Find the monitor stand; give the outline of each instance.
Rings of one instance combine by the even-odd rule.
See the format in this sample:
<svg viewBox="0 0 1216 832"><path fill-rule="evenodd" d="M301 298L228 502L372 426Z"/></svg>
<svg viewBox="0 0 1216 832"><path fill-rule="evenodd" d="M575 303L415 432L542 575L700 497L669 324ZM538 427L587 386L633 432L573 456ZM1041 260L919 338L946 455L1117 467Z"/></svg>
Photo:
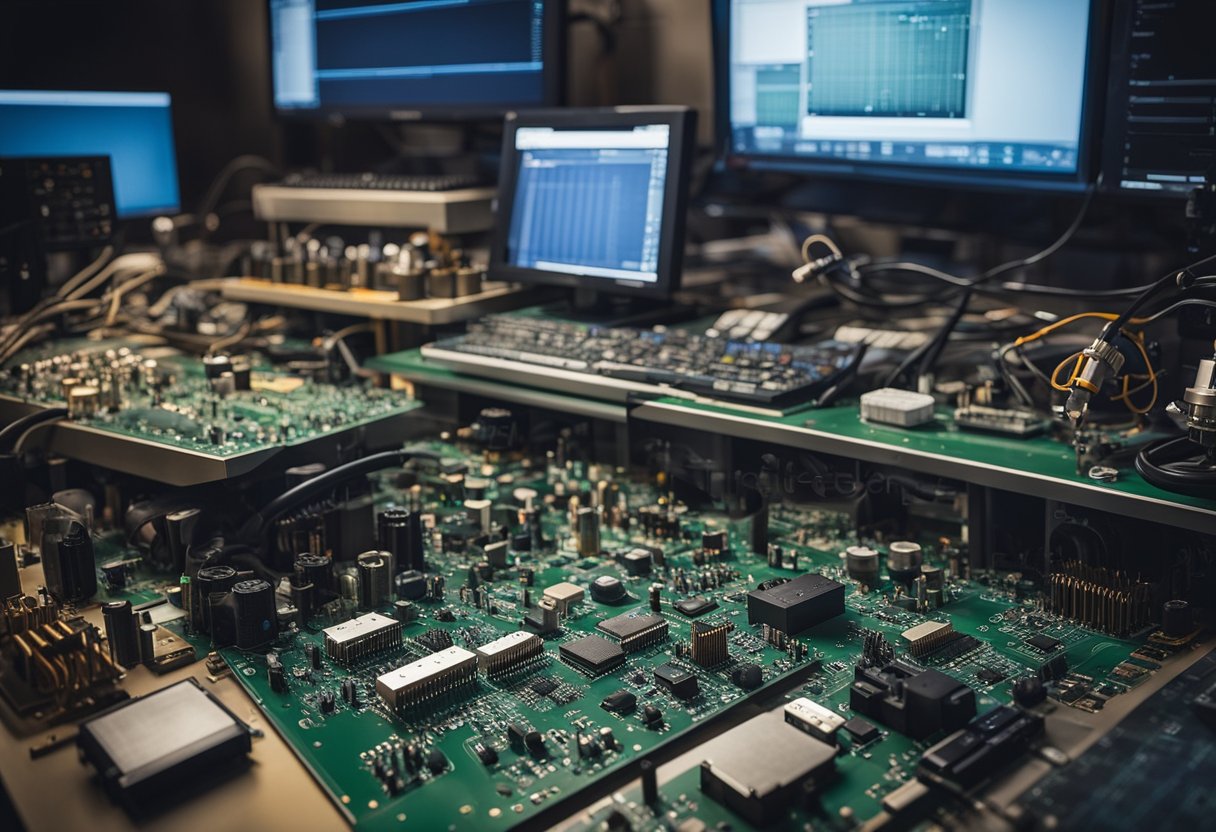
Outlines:
<svg viewBox="0 0 1216 832"><path fill-rule="evenodd" d="M546 306L543 311L551 316L572 322L617 327L646 327L674 323L696 317L696 308L675 303L668 299L619 295L586 288L574 288L571 298Z"/></svg>

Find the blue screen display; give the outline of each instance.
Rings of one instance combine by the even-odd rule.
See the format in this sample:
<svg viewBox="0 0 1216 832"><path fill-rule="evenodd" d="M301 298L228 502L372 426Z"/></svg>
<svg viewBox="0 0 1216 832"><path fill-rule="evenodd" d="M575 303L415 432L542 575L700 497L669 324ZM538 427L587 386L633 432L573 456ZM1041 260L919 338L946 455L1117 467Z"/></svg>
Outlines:
<svg viewBox="0 0 1216 832"><path fill-rule="evenodd" d="M652 283L658 281L658 264L670 131L666 125L650 125L623 130L561 130L520 127L516 133L516 147L520 159L508 239L507 262L517 267L589 277Z"/></svg>
<svg viewBox="0 0 1216 832"><path fill-rule="evenodd" d="M165 93L124 92L0 91L0 156L110 156L117 214L122 218L180 211L180 200L169 95Z"/></svg>
<svg viewBox="0 0 1216 832"><path fill-rule="evenodd" d="M491 108L545 104L544 61L544 0L269 0L275 105L281 111L393 112L442 107Z"/></svg>

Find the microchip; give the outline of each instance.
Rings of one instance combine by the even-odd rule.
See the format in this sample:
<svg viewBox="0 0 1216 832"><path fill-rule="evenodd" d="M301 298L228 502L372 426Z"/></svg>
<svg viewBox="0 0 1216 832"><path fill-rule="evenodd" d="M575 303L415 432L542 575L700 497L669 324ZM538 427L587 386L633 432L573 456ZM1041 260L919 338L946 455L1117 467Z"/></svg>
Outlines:
<svg viewBox="0 0 1216 832"><path fill-rule="evenodd" d="M558 688L558 683L550 678L541 677L532 681L529 687L533 692L541 696L547 696Z"/></svg>
<svg viewBox="0 0 1216 832"><path fill-rule="evenodd" d="M221 702L191 678L127 703L91 719L81 725L76 739L82 756L97 769L101 783L109 794L135 812L161 806L174 797L176 786L188 786L193 781L218 767L232 767L251 750L251 732Z"/></svg>
<svg viewBox="0 0 1216 832"><path fill-rule="evenodd" d="M982 682L986 684L994 684L1005 679L1006 675L1000 671L991 668L983 667L976 673L976 677Z"/></svg>
<svg viewBox="0 0 1216 832"><path fill-rule="evenodd" d="M715 601L699 596L685 599L679 601L674 604L675 609L687 616L691 617L695 617L716 609L718 605Z"/></svg>
<svg viewBox="0 0 1216 832"><path fill-rule="evenodd" d="M1055 638L1042 634L1037 634L1025 640L1027 644L1044 653L1048 653L1053 651L1062 645L1061 641Z"/></svg>
<svg viewBox="0 0 1216 832"><path fill-rule="evenodd" d="M699 692L699 683L696 675L670 664L664 664L655 668L654 675L656 684L665 689L678 699L687 700L694 698Z"/></svg>
<svg viewBox="0 0 1216 832"><path fill-rule="evenodd" d="M416 637L417 642L433 653L453 646L453 642L451 634L447 631L435 629L428 630Z"/></svg>
<svg viewBox="0 0 1216 832"><path fill-rule="evenodd" d="M880 737L880 732L878 728L868 721L860 717L855 717L846 721L841 727L847 734L855 740L857 744L866 744Z"/></svg>
<svg viewBox="0 0 1216 832"><path fill-rule="evenodd" d="M599 623L597 629L618 639L624 652L632 652L651 645L667 637L669 629L667 621L661 616L653 613L637 613L636 611L612 617Z"/></svg>
<svg viewBox="0 0 1216 832"><path fill-rule="evenodd" d="M624 663L626 655L620 646L599 636L592 635L559 645L559 652L562 659L577 668L593 676L599 675Z"/></svg>
<svg viewBox="0 0 1216 832"><path fill-rule="evenodd" d="M612 713L623 714L631 713L636 707L637 702L636 695L629 691L620 689L608 695L601 703L602 708Z"/></svg>

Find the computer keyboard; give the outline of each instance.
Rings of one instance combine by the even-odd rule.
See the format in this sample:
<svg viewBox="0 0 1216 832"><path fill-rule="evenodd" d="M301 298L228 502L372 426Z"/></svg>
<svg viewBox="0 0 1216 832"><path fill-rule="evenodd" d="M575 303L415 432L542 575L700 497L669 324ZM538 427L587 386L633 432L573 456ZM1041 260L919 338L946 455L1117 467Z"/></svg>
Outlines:
<svg viewBox="0 0 1216 832"><path fill-rule="evenodd" d="M546 319L492 315L470 326L467 333L422 347L423 357L467 373L624 402L630 392L646 392L704 398L781 410L814 400L859 358L860 346L831 341L795 346L700 335L680 330L646 330L597 326Z"/></svg>
<svg viewBox="0 0 1216 832"><path fill-rule="evenodd" d="M328 173L296 173L288 175L280 184L289 187L330 189L440 192L476 187L482 184L478 176L462 174L382 174L366 172L350 174Z"/></svg>

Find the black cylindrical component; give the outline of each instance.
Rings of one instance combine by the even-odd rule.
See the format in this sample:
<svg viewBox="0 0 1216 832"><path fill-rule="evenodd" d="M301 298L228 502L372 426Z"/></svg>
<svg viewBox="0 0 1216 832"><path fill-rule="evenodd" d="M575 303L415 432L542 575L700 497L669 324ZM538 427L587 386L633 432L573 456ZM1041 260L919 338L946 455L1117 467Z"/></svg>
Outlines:
<svg viewBox="0 0 1216 832"><path fill-rule="evenodd" d="M370 551L359 555L356 562L359 580L359 605L361 609L377 609L389 603L392 595L392 574L389 554L378 551Z"/></svg>
<svg viewBox="0 0 1216 832"><path fill-rule="evenodd" d="M378 534L379 546L381 550L391 553L395 573L410 570L425 571L424 557L425 553L422 519L420 512L413 512L403 508L390 508L381 512L378 518Z"/></svg>
<svg viewBox="0 0 1216 832"><path fill-rule="evenodd" d="M639 765L642 787L642 794L644 803L653 806L658 800L657 768L651 760L642 760Z"/></svg>
<svg viewBox="0 0 1216 832"><path fill-rule="evenodd" d="M78 602L92 597L97 592L97 578L92 539L84 525L77 521L65 518L55 518L48 521L43 531L42 554L47 588L53 596L62 602Z"/></svg>
<svg viewBox="0 0 1216 832"><path fill-rule="evenodd" d="M277 636L277 612L273 588L267 581L260 579L251 579L237 582L231 589L234 607L235 625L235 643L239 649L251 649L270 643Z"/></svg>
<svg viewBox="0 0 1216 832"><path fill-rule="evenodd" d="M157 625L149 623L139 624L137 633L138 639L138 660L144 663L149 663L155 659L155 648Z"/></svg>
<svg viewBox="0 0 1216 832"><path fill-rule="evenodd" d="M294 564L293 583L300 586L311 585L313 589L313 605L319 607L333 598L334 594L332 562L328 556L303 553L296 556Z"/></svg>
<svg viewBox="0 0 1216 832"><path fill-rule="evenodd" d="M0 536L0 598L8 598L22 594L22 589L20 575L18 567L16 547L15 543Z"/></svg>
<svg viewBox="0 0 1216 832"><path fill-rule="evenodd" d="M768 551L769 537L769 505L766 499L752 516L750 528L750 547L753 554L762 556Z"/></svg>
<svg viewBox="0 0 1216 832"><path fill-rule="evenodd" d="M920 576L923 559L923 551L919 544L909 541L895 541L890 544L888 548L887 566L889 575L892 581L908 585Z"/></svg>
<svg viewBox="0 0 1216 832"><path fill-rule="evenodd" d="M289 585L292 606L298 611L300 621L306 621L312 616L314 609L314 586L310 583L300 585L294 577Z"/></svg>
<svg viewBox="0 0 1216 832"><path fill-rule="evenodd" d="M232 371L232 363L231 359L228 355L220 354L215 355L204 355L202 359L205 375L208 380L217 379L224 373Z"/></svg>
<svg viewBox="0 0 1216 832"><path fill-rule="evenodd" d="M1193 613L1188 602L1184 600L1174 599L1165 602L1163 606L1161 628L1165 635L1174 638L1179 638L1190 634L1195 628Z"/></svg>
<svg viewBox="0 0 1216 832"><path fill-rule="evenodd" d="M209 597L214 593L224 593L230 590L237 581L237 572L232 566L220 565L201 567L191 583L191 626L197 633L211 633L211 623Z"/></svg>
<svg viewBox="0 0 1216 832"><path fill-rule="evenodd" d="M138 623L129 600L107 602L102 609L105 631L112 660L125 668L131 669L140 662L140 647Z"/></svg>
<svg viewBox="0 0 1216 832"><path fill-rule="evenodd" d="M651 610L656 613L661 611L661 585L657 584L652 584L649 589L649 602Z"/></svg>
<svg viewBox="0 0 1216 832"><path fill-rule="evenodd" d="M578 509L576 516L578 549L579 555L590 556L598 555L601 551L600 530L600 519L597 509L590 507L583 507Z"/></svg>
<svg viewBox="0 0 1216 832"><path fill-rule="evenodd" d="M879 578L879 553L868 546L860 545L847 547L845 552L846 570L850 578L872 588L877 586Z"/></svg>
<svg viewBox="0 0 1216 832"><path fill-rule="evenodd" d="M482 409L478 417L476 437L487 450L494 451L505 451L513 447L515 443L515 428L513 415L510 410L496 407Z"/></svg>

